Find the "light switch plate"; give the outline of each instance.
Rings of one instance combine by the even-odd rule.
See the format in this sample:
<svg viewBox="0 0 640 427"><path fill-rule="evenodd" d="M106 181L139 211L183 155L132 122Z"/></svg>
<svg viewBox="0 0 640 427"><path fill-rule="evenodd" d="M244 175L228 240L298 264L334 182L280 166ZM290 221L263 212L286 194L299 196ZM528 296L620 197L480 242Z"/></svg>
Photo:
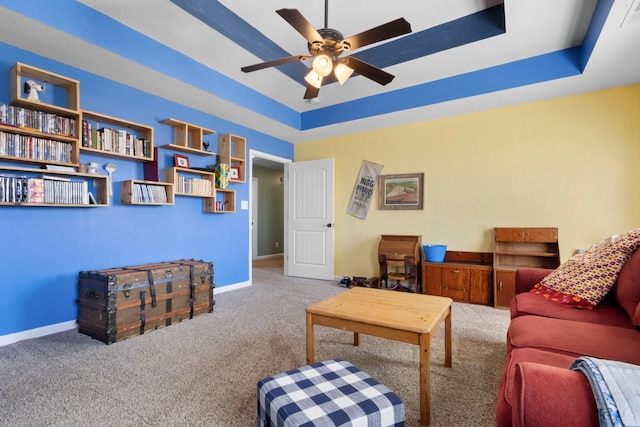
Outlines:
<svg viewBox="0 0 640 427"><path fill-rule="evenodd" d="M244 200L242 200L241 203L241 210L248 210L248 201Z"/></svg>

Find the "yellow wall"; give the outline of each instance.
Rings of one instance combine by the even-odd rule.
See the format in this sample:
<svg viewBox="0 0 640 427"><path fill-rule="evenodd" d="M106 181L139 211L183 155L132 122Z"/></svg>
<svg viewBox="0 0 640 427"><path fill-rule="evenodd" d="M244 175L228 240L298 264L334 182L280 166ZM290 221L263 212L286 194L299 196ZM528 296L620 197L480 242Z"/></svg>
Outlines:
<svg viewBox="0 0 640 427"><path fill-rule="evenodd" d="M565 261L579 248L586 248L609 236L640 227L640 84L543 101L304 143L295 145L295 161L335 158L335 275L377 276L377 247L381 234L421 234L423 243L448 244L450 250L491 252L493 248L493 226L558 226L561 261ZM362 159L384 165L383 174L425 172L424 210L400 211L377 210L377 196L366 219L360 220L345 213Z"/></svg>

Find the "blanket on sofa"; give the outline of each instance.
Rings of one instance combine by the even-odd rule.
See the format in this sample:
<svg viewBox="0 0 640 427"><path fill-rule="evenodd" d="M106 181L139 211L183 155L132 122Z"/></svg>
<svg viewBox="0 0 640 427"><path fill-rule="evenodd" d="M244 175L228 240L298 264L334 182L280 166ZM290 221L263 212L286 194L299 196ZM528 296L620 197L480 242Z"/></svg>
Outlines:
<svg viewBox="0 0 640 427"><path fill-rule="evenodd" d="M640 366L621 362L606 360L583 356L578 358L571 364L570 369L582 372L587 378L593 390L595 399L599 414L600 426L607 427L615 427L619 426L632 427L640 427Z"/></svg>

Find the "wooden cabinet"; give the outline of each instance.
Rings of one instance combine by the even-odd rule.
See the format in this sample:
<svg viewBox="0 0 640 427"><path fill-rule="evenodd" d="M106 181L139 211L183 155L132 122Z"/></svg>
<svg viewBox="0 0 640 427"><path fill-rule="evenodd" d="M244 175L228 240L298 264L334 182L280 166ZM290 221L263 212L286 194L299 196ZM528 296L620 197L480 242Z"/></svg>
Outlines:
<svg viewBox="0 0 640 427"><path fill-rule="evenodd" d="M192 154L210 156L216 154L205 149L205 143L209 144L203 137L214 134L215 131L172 118L167 118L159 122L174 127L174 136L173 143L165 145L163 147Z"/></svg>
<svg viewBox="0 0 640 427"><path fill-rule="evenodd" d="M521 227L509 227L507 228L495 228L494 265L494 306L499 307L509 307L511 300L515 295L515 272L518 268L527 267L555 269L560 265L558 238L558 229L550 227L537 227L533 228Z"/></svg>
<svg viewBox="0 0 640 427"><path fill-rule="evenodd" d="M29 168L0 166L0 206L16 206L27 207L31 206L52 207L104 207L109 205L109 182L107 176L94 174Z"/></svg>
<svg viewBox="0 0 640 427"><path fill-rule="evenodd" d="M515 269L496 269L494 274L495 276L494 283L495 281L495 300L494 304L496 307L509 308L511 301L515 295Z"/></svg>
<svg viewBox="0 0 640 427"><path fill-rule="evenodd" d="M121 203L131 205L174 205L174 187L173 183L160 182L154 181L133 180L121 181Z"/></svg>
<svg viewBox="0 0 640 427"><path fill-rule="evenodd" d="M444 262L440 263L422 261L423 290L424 294L450 297L455 301L487 305L491 305L492 258L491 253L482 253L447 251Z"/></svg>
<svg viewBox="0 0 640 427"><path fill-rule="evenodd" d="M98 154L137 160L150 161L154 160L153 127L148 126L101 114L84 110L82 114L82 145L79 150Z"/></svg>
<svg viewBox="0 0 640 427"><path fill-rule="evenodd" d="M235 182L242 183L246 182L246 139L242 137L230 134L220 135L218 142L218 163L223 164L229 164L232 169L232 175L229 182ZM234 168L237 172L237 177L234 177L233 172Z"/></svg>
<svg viewBox="0 0 640 427"><path fill-rule="evenodd" d="M15 162L19 162L73 166L79 166L79 129L81 125L79 105L79 82L56 74L17 62L10 70L10 105L0 106L0 149L0 158ZM47 96L51 93L61 94L55 99L65 99L65 105L61 105L50 103L43 99L37 100L22 95L24 86L30 81L49 87L46 91ZM44 96L43 92L38 96Z"/></svg>

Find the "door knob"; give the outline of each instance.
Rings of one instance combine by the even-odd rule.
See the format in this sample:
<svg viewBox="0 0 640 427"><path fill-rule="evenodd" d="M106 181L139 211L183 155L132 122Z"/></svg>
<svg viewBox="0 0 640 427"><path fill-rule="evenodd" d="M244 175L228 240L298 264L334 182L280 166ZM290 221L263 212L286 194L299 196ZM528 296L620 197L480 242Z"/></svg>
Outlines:
<svg viewBox="0 0 640 427"><path fill-rule="evenodd" d="M328 222L327 227L331 228L333 226L331 225L333 224L329 223Z"/></svg>

